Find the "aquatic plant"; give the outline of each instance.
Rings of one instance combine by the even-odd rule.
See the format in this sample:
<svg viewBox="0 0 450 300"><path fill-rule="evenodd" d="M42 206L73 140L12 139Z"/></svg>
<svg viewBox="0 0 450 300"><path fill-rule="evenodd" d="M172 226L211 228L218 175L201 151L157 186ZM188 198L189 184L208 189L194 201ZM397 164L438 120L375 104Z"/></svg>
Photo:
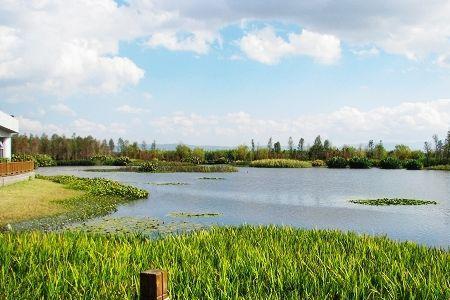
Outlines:
<svg viewBox="0 0 450 300"><path fill-rule="evenodd" d="M357 156L353 157L349 160L348 159L348 164L351 169L368 169L372 167L372 161L365 157L355 157Z"/></svg>
<svg viewBox="0 0 450 300"><path fill-rule="evenodd" d="M101 178L83 178L72 176L63 175L57 176L49 176L37 175L37 179L38 178L49 180L54 182L63 184L70 188L77 190L81 190L86 191L91 194L97 196L117 196L130 199L137 199L146 198L148 195L148 191L107 179Z"/></svg>
<svg viewBox="0 0 450 300"><path fill-rule="evenodd" d="M229 165L198 165L190 163L164 162L160 161L153 160L155 161L147 161L141 164L137 169L140 172L168 173L173 172L189 172L206 173L233 172L237 172L238 170L237 168Z"/></svg>
<svg viewBox="0 0 450 300"><path fill-rule="evenodd" d="M152 182L148 183L151 185L162 186L168 186L175 185L173 186L180 185L189 185L188 183L182 182Z"/></svg>
<svg viewBox="0 0 450 300"><path fill-rule="evenodd" d="M207 212L171 212L170 211L169 216L174 217L184 218L199 217L212 217L221 215L221 213Z"/></svg>
<svg viewBox="0 0 450 300"><path fill-rule="evenodd" d="M346 168L348 164L348 162L345 158L337 156L336 156L327 160L326 163L328 168Z"/></svg>
<svg viewBox="0 0 450 300"><path fill-rule="evenodd" d="M379 168L384 169L398 169L402 168L402 164L400 160L394 157L388 157L379 161L379 165L378 163Z"/></svg>
<svg viewBox="0 0 450 300"><path fill-rule="evenodd" d="M204 180L225 180L225 178L221 177L201 177L197 179Z"/></svg>
<svg viewBox="0 0 450 300"><path fill-rule="evenodd" d="M251 167L272 168L308 168L312 167L311 162L292 159L263 159L259 160L255 160L251 162L249 166Z"/></svg>
<svg viewBox="0 0 450 300"><path fill-rule="evenodd" d="M322 167L326 165L326 164L323 160L317 159L311 162L312 167Z"/></svg>
<svg viewBox="0 0 450 300"><path fill-rule="evenodd" d="M432 204L436 205L437 203L436 201L422 200L413 199L393 198L381 198L379 199L372 199L354 200L350 200L349 202L357 204L369 205L378 206L399 205L425 205Z"/></svg>
<svg viewBox="0 0 450 300"><path fill-rule="evenodd" d="M273 226L244 226L196 231L192 233L152 239L134 235L104 235L81 232L59 233L0 233L0 299L136 299L139 289L139 272L146 269L159 268L168 270L170 299L395 299L450 299L450 282L448 278L450 251L446 249L430 248L410 242L397 242L385 237L374 237L331 230L307 230Z"/></svg>
<svg viewBox="0 0 450 300"><path fill-rule="evenodd" d="M427 168L427 169L432 170L450 171L450 165L435 165L437 166L432 166Z"/></svg>
<svg viewBox="0 0 450 300"><path fill-rule="evenodd" d="M406 160L403 166L408 170L421 170L423 167L423 165L421 161L416 159L409 159L411 160Z"/></svg>

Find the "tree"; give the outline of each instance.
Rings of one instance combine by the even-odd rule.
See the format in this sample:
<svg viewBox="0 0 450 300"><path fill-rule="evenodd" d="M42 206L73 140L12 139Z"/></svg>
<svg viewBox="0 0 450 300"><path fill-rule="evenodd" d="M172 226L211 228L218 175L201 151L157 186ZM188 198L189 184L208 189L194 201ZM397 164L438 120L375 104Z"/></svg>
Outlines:
<svg viewBox="0 0 450 300"><path fill-rule="evenodd" d="M151 145L151 151L154 151L152 152L156 151L156 140L153 140L152 144Z"/></svg>
<svg viewBox="0 0 450 300"><path fill-rule="evenodd" d="M141 150L145 151L146 149L147 151L147 147L148 147L146 142L144 141L146 140L142 141L141 146Z"/></svg>
<svg viewBox="0 0 450 300"><path fill-rule="evenodd" d="M304 142L305 142L304 138L300 138L298 145L298 151L304 151Z"/></svg>
<svg viewBox="0 0 450 300"><path fill-rule="evenodd" d="M252 139L251 142L251 159L249 160L253 160L255 156L255 146L254 139Z"/></svg>
<svg viewBox="0 0 450 300"><path fill-rule="evenodd" d="M426 166L429 166L430 159L431 153L431 147L429 143L427 142L425 142L424 145L424 149L426 162Z"/></svg>
<svg viewBox="0 0 450 300"><path fill-rule="evenodd" d="M288 150L289 148L290 157L292 158L294 147L294 143L292 137L289 137L288 142Z"/></svg>
<svg viewBox="0 0 450 300"><path fill-rule="evenodd" d="M187 146L183 144L179 144L176 148L176 151L175 151L179 161L189 161L191 154L191 149Z"/></svg>
<svg viewBox="0 0 450 300"><path fill-rule="evenodd" d="M273 153L273 146L272 137L270 137L268 142L267 147L269 155L270 158L272 151Z"/></svg>
<svg viewBox="0 0 450 300"><path fill-rule="evenodd" d="M115 149L115 144L113 139L111 138L108 143L109 149L111 153L113 153Z"/></svg>
<svg viewBox="0 0 450 300"><path fill-rule="evenodd" d="M324 158L323 152L324 148L321 140L321 136L319 134L315 139L314 143L309 150L310 158L313 159L317 159Z"/></svg>
<svg viewBox="0 0 450 300"><path fill-rule="evenodd" d="M387 153L385 149L381 140L380 140L378 144L375 146L374 151L374 158L380 160L386 157Z"/></svg>
<svg viewBox="0 0 450 300"><path fill-rule="evenodd" d="M373 140L369 140L366 153L367 158L373 158L374 154L374 142Z"/></svg>
<svg viewBox="0 0 450 300"><path fill-rule="evenodd" d="M279 141L277 141L274 145L274 152L278 154L281 152L281 145Z"/></svg>

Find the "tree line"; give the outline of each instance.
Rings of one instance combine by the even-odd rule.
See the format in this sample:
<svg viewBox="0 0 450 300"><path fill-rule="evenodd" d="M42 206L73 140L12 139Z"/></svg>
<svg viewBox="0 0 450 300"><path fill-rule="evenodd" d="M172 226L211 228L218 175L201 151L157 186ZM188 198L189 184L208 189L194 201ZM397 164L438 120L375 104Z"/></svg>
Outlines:
<svg viewBox="0 0 450 300"><path fill-rule="evenodd" d="M382 141L375 142L371 139L366 145L357 147L346 145L339 147L333 146L328 139L322 140L320 135L315 138L312 144L307 144L304 138L300 138L296 143L290 136L285 147L279 142L270 138L265 146L256 145L252 138L250 146L240 145L233 149L221 150L206 150L197 147L192 149L184 144L177 145L176 150L166 150L158 149L155 140L149 146L144 140L141 144L120 138L116 141L112 139L97 140L91 136L83 137L74 135L67 137L54 134L50 137L45 134L40 136L34 135L18 135L13 138L13 154L46 154L57 160L78 160L89 159L94 156L124 156L134 159L148 160L153 159L199 163L224 163L242 161L250 161L271 158L282 158L304 160L324 160L338 156L345 158L364 157L375 160L380 160L389 156L395 157L401 160L412 159L422 160L425 165L450 164L450 130L444 140L435 135L433 136L431 141L424 142L423 150L414 150L403 144L396 145L394 149L389 151L385 148Z"/></svg>

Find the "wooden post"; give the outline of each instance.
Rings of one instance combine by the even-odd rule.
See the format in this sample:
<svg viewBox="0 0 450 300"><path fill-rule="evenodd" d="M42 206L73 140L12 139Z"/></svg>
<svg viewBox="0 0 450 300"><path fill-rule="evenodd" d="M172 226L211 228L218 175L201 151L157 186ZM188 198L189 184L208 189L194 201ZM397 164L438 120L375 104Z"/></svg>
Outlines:
<svg viewBox="0 0 450 300"><path fill-rule="evenodd" d="M155 269L157 270L148 270L140 273L140 300L168 300L167 284L168 280L168 275L167 271L163 270Z"/></svg>

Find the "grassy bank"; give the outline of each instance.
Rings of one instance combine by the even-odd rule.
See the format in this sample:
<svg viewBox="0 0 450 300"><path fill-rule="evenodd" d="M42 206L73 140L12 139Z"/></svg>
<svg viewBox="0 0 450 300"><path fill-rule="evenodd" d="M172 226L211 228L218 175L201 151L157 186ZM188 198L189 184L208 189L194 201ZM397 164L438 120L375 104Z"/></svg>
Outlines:
<svg viewBox="0 0 450 300"><path fill-rule="evenodd" d="M40 179L31 180L22 182L0 188L0 227L6 224L16 222L60 214L67 212L67 207L61 203L65 200L76 197L80 197L84 194L83 192L65 188L64 186L48 181Z"/></svg>
<svg viewBox="0 0 450 300"><path fill-rule="evenodd" d="M93 217L102 216L115 211L118 204L147 197L148 192L131 186L124 185L114 181L103 179L78 178L73 176L38 176L38 179L9 186L5 192L13 197L5 202L1 197L0 203L3 203L0 216L4 216L4 222L12 223L14 230L39 229L49 230L59 228L69 223L86 220Z"/></svg>
<svg viewBox="0 0 450 300"><path fill-rule="evenodd" d="M436 205L437 203L436 201L424 200L414 199L392 198L382 198L380 199L370 199L354 200L350 200L349 202L357 204L376 206L380 206L401 205L427 205L431 204Z"/></svg>
<svg viewBox="0 0 450 300"><path fill-rule="evenodd" d="M303 161L291 159L263 159L261 160L255 160L251 162L249 166L251 167L272 168L308 168L312 167L312 166L311 162L307 161Z"/></svg>
<svg viewBox="0 0 450 300"><path fill-rule="evenodd" d="M449 299L450 295L450 256L449 251L428 248L411 243L398 243L383 237L360 236L334 231L301 230L288 227L254 227L247 226L236 228L216 228L187 235L169 236L161 239L151 240L136 236L118 236L88 235L81 233L47 234L37 232L0 234L0 298L15 299L135 299L138 289L138 272L149 268L163 268L169 270L171 299Z"/></svg>

